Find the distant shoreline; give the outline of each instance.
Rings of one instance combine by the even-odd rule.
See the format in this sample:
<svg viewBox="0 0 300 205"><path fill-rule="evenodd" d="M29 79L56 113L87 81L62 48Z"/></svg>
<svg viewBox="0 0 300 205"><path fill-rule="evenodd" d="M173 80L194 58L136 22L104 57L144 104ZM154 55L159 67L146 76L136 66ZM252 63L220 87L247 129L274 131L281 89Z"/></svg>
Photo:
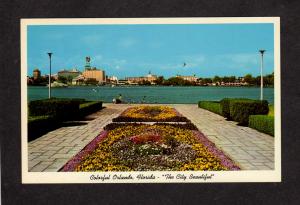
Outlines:
<svg viewBox="0 0 300 205"><path fill-rule="evenodd" d="M232 85L114 85L114 87L223 87L243 87L245 88L252 87L250 88L254 87L258 88L261 86L253 85L236 86ZM108 86L108 84L106 85L68 85L68 87L111 87L110 83ZM47 87L47 85L27 85L27 87ZM274 88L274 86L264 86L264 88ZM50 87L53 88L61 88L59 87Z"/></svg>

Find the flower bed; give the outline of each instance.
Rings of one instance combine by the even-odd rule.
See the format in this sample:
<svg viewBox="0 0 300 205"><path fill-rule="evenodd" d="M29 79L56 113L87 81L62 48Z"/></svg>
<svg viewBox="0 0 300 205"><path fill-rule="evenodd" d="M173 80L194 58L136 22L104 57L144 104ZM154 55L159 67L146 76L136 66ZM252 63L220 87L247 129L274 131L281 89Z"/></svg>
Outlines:
<svg viewBox="0 0 300 205"><path fill-rule="evenodd" d="M62 171L163 171L167 170L172 171L199 170L238 170L239 168L222 152L215 147L202 133L197 130L195 126L189 123L185 124L166 124L158 123L153 125L139 124L119 124L113 123L105 127L104 131L63 167Z"/></svg>
<svg viewBox="0 0 300 205"><path fill-rule="evenodd" d="M132 107L125 110L121 115L116 118L113 119L113 122L190 122L187 118L183 116L179 113L173 108L166 106L138 106L136 107Z"/></svg>

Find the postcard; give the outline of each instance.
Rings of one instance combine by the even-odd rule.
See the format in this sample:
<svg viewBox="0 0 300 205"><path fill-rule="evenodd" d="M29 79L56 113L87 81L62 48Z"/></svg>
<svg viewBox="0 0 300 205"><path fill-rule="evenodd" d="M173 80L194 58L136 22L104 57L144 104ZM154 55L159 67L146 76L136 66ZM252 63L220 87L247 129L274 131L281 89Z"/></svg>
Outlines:
<svg viewBox="0 0 300 205"><path fill-rule="evenodd" d="M280 17L227 17L225 18L167 18L39 19L21 19L21 48L22 152L22 183L29 184L64 183L205 183L224 182L281 182L281 121L280 88Z"/></svg>

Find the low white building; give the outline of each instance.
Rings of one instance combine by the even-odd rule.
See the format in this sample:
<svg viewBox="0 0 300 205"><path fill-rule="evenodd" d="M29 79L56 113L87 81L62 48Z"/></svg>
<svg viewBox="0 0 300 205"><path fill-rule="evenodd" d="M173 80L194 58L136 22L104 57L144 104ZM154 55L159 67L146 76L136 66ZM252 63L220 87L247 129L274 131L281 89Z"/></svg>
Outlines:
<svg viewBox="0 0 300 205"><path fill-rule="evenodd" d="M182 78L184 80L191 82L197 82L198 79L195 75L191 76L184 76L178 75L175 77Z"/></svg>
<svg viewBox="0 0 300 205"><path fill-rule="evenodd" d="M117 83L118 82L118 78L115 76L109 76L107 79L107 81L112 82L116 82Z"/></svg>
<svg viewBox="0 0 300 205"><path fill-rule="evenodd" d="M85 79L83 75L80 75L72 79L72 85L79 85L83 83Z"/></svg>

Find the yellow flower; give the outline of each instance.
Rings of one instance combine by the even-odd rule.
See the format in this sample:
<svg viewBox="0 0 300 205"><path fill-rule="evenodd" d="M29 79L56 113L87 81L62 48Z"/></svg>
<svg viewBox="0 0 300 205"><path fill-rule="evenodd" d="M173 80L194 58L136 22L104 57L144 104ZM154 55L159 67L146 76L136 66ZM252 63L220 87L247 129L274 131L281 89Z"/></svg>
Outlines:
<svg viewBox="0 0 300 205"><path fill-rule="evenodd" d="M175 138L179 142L190 145L192 149L196 152L196 158L188 163L181 163L177 170L183 171L188 170L227 170L227 168L221 165L221 163L219 159L211 153L210 153L208 149L195 138L194 133L190 130L169 125L165 124L155 125L148 125L144 124L140 125L127 124L127 125L118 127L108 132L107 136L98 146L92 153L85 157L78 167L77 166L76 171L132 171L132 168L127 166L123 165L121 161L113 156L111 148L113 144L119 141L119 140L142 134L146 131L153 130L159 132L160 136L165 137L170 136Z"/></svg>

